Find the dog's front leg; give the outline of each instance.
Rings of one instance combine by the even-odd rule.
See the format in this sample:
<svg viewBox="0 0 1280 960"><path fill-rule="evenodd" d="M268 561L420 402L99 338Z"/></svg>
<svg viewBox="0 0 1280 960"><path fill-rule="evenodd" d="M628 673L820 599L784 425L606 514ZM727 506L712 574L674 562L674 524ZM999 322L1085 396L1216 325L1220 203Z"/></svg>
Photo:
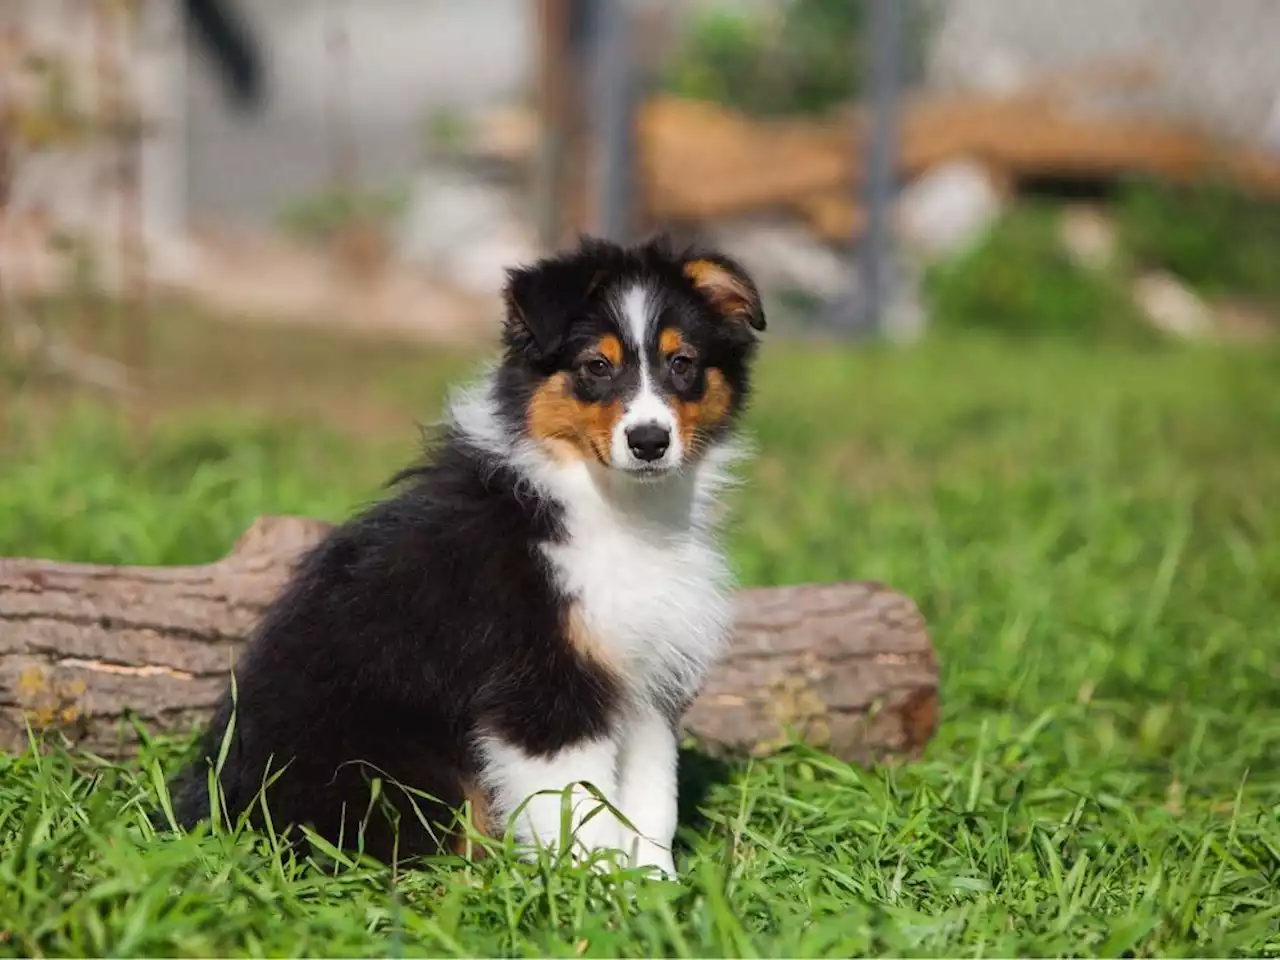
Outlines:
<svg viewBox="0 0 1280 960"><path fill-rule="evenodd" d="M622 828L623 849L629 853L635 865L653 868L666 877L675 877L675 870L671 848L677 824L678 792L677 781L678 742L676 725L658 709L649 708L629 728L620 753L619 798L621 811L634 827L635 832Z"/></svg>
<svg viewBox="0 0 1280 960"><path fill-rule="evenodd" d="M559 849L563 826L570 830L571 854L575 862L581 862L597 851L620 849L620 824L614 813L581 783L589 783L612 804L617 805L617 743L611 738L580 742L562 748L549 755L533 755L514 744L490 738L481 745L485 766L483 778L505 819L516 814L515 835L522 844ZM567 822L565 816L566 800L569 808Z"/></svg>

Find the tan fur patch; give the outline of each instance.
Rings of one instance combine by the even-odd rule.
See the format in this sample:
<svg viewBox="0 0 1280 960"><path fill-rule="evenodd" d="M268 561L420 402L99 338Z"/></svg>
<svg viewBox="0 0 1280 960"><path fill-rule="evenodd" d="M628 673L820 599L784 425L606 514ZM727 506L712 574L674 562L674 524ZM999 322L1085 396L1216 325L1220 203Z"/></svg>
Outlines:
<svg viewBox="0 0 1280 960"><path fill-rule="evenodd" d="M670 356L676 353L680 349L684 342L681 333L677 330L671 328L667 328L662 331L659 338L659 348L662 354L666 356Z"/></svg>
<svg viewBox="0 0 1280 960"><path fill-rule="evenodd" d="M698 432L712 430L728 416L732 405L733 391L722 371L716 368L709 368L706 372L706 387L701 400L678 403L679 428L684 449L690 449Z"/></svg>
<svg viewBox="0 0 1280 960"><path fill-rule="evenodd" d="M494 836L491 814L490 800L487 792L474 782L468 782L463 785L464 800L469 804L469 816L471 825L475 832L488 837ZM469 842L467 835L460 830L452 839L451 845L453 853L459 856L470 856L474 861L483 859L488 855L483 847L476 846L473 840Z"/></svg>
<svg viewBox="0 0 1280 960"><path fill-rule="evenodd" d="M748 286L731 271L709 260L694 260L685 265L684 272L694 284L710 301L715 309L726 318L748 323L755 327L760 321L760 305Z"/></svg>
<svg viewBox="0 0 1280 960"><path fill-rule="evenodd" d="M570 645L583 657L606 669L613 670L611 656L598 633L590 628L580 608L575 605L569 608L566 619L565 636Z"/></svg>
<svg viewBox="0 0 1280 960"><path fill-rule="evenodd" d="M615 367L621 366L623 359L623 350L621 342L615 335L605 335L598 344L598 352Z"/></svg>
<svg viewBox="0 0 1280 960"><path fill-rule="evenodd" d="M554 456L573 460L594 459L607 465L614 426L622 411L619 403L598 404L581 402L573 394L570 374L562 371L552 376L535 391L528 408L528 425L532 436L544 444Z"/></svg>

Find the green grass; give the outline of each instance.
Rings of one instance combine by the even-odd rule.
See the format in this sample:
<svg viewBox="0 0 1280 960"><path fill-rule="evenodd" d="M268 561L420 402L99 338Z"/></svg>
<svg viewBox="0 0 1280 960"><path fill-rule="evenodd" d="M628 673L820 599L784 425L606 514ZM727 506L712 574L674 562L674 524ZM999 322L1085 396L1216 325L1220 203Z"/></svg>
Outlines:
<svg viewBox="0 0 1280 960"><path fill-rule="evenodd" d="M175 748L162 742L122 767L57 752L0 758L0 948L13 955L967 955L1280 955L1280 432L1280 353L997 343L968 337L901 351L767 347L750 424L760 451L736 500L729 544L740 579L749 584L878 577L913 595L928 618L944 672L941 728L920 762L863 771L801 746L770 759L721 765L687 751L679 883L627 887L562 865L443 861L393 872L369 865L296 863L275 853L271 838L239 833L154 836L140 819ZM376 433L251 410L172 412L146 442L131 438L100 410L45 415L18 404L0 459L0 553L133 562L199 562L219 557L256 513L286 511L338 518L378 494L378 483L412 451L411 415L430 418L443 385L440 361L402 351L382 364L369 360L349 385L350 404L383 404ZM285 373L261 360L263 391L294 396Z"/></svg>

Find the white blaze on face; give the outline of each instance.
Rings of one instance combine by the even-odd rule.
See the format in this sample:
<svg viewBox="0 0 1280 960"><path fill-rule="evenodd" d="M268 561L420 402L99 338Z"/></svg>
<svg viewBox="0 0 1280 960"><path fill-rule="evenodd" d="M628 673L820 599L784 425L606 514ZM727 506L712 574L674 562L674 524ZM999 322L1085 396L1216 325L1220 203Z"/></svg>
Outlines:
<svg viewBox="0 0 1280 960"><path fill-rule="evenodd" d="M618 309L627 336L639 359L639 387L625 403L623 413L614 429L611 444L611 457L614 465L626 469L668 469L680 465L683 455L675 413L656 387L649 361L649 340L656 322L657 303L655 297L641 285L637 284L626 289L619 300ZM632 444L646 433L652 438L654 430L665 431L668 446L658 459L644 459L636 453L641 447Z"/></svg>

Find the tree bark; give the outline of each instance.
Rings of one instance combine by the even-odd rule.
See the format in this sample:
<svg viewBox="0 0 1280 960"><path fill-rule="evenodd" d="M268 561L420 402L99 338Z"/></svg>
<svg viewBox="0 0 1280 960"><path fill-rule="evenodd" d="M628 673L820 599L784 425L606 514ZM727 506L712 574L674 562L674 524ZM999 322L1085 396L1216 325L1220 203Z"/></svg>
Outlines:
<svg viewBox="0 0 1280 960"><path fill-rule="evenodd" d="M124 756L138 743L131 716L152 732L184 732L207 719L226 682L237 650L290 572L295 558L329 529L323 522L295 517L263 517L254 523L224 560L198 567L112 567L28 559L0 559L0 749L19 751L27 745L28 730L61 732L75 747L110 757ZM711 751L769 753L794 735L847 761L862 762L915 755L935 732L938 707L938 668L922 617L911 600L875 582L746 589L738 595L735 632L729 650L686 715L686 729Z"/></svg>

